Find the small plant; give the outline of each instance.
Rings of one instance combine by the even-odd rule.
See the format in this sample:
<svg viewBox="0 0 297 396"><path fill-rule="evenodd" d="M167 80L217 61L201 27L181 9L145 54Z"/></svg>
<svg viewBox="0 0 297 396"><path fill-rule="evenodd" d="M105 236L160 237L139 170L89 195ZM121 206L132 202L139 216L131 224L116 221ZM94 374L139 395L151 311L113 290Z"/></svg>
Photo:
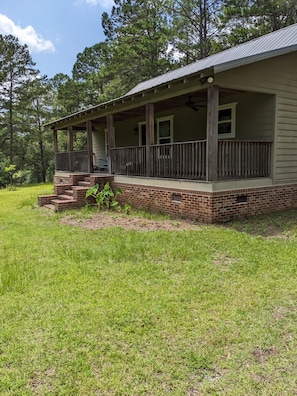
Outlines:
<svg viewBox="0 0 297 396"><path fill-rule="evenodd" d="M8 165L10 166L4 168L4 171L9 174L10 186L11 191L13 188L13 176L16 172L16 165L10 164L12 165Z"/></svg>
<svg viewBox="0 0 297 396"><path fill-rule="evenodd" d="M129 204L125 204L125 205L122 209L123 213L127 215L129 215L131 211L131 206Z"/></svg>
<svg viewBox="0 0 297 396"><path fill-rule="evenodd" d="M86 198L87 198L91 196L95 198L96 202L97 205L100 210L108 210L117 208L119 205L118 201L116 200L117 196L122 194L122 192L120 188L116 188L115 193L107 182L102 190L99 189L99 185L97 184L89 189L86 193Z"/></svg>

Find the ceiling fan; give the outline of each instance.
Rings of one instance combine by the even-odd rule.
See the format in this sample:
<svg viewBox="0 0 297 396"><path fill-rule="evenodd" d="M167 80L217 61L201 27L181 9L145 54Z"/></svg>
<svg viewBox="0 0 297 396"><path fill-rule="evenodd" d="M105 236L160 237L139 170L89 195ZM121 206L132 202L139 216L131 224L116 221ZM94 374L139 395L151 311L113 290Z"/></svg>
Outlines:
<svg viewBox="0 0 297 396"><path fill-rule="evenodd" d="M192 100L192 96L189 96L188 101L185 103L186 105L187 106L195 111L199 111L199 108L204 108L208 107L205 105L201 105L196 103Z"/></svg>

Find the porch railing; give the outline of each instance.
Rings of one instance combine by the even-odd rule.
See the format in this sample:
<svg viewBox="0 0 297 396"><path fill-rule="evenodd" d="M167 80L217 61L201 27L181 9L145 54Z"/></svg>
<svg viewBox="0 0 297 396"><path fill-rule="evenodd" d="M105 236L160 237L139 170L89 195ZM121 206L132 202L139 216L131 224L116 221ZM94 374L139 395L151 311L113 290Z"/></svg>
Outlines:
<svg viewBox="0 0 297 396"><path fill-rule="evenodd" d="M272 142L264 141L243 141L221 140L218 143L218 179L262 177L268 177L271 172L271 152Z"/></svg>
<svg viewBox="0 0 297 396"><path fill-rule="evenodd" d="M150 153L152 166L151 167L151 177L166 177L180 179L204 180L206 176L206 140L201 141L195 141L183 143L164 144L151 146Z"/></svg>
<svg viewBox="0 0 297 396"><path fill-rule="evenodd" d="M56 170L74 172L89 172L88 165L89 161L88 156L88 151L73 151L71 152L60 152L55 154L55 166Z"/></svg>
<svg viewBox="0 0 297 396"><path fill-rule="evenodd" d="M195 141L157 145L151 146L149 151L150 159L150 175L147 174L146 163L146 147L143 146L115 148L111 150L111 161L112 167L111 172L115 174L122 174L134 176L145 176L165 178L185 179L194 180L206 180L206 140ZM271 152L272 142L266 141L219 140L218 145L218 169L217 171L218 179L225 179L261 177L268 177L271 172Z"/></svg>
<svg viewBox="0 0 297 396"><path fill-rule="evenodd" d="M146 176L146 146L141 146L139 147L137 146L135 147L115 148L111 150L111 172L115 174L121 174L137 176Z"/></svg>

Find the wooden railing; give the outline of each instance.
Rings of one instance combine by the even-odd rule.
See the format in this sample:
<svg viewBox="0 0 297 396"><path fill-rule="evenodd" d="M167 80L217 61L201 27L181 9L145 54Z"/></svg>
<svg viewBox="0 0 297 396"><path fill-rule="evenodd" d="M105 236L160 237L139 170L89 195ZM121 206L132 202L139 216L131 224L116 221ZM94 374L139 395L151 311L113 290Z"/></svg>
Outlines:
<svg viewBox="0 0 297 396"><path fill-rule="evenodd" d="M117 174L139 176L146 176L146 146L134 146L136 147L115 148L111 150L111 173Z"/></svg>
<svg viewBox="0 0 297 396"><path fill-rule="evenodd" d="M140 146L116 148L111 150L111 173L124 175L196 180L206 180L206 140L195 141L158 145L154 145L149 148L149 175L147 171L147 150L145 146ZM271 156L272 142L262 141L219 140L218 145L218 164L217 173L218 179L237 179L257 177L266 177L270 176L271 170ZM88 151L79 151L81 152L60 153L56 153L56 170L89 172L88 165Z"/></svg>
<svg viewBox="0 0 297 396"><path fill-rule="evenodd" d="M271 172L271 152L272 142L264 141L243 141L219 140L218 145L218 178L221 179L240 178L263 177L268 177Z"/></svg>
<svg viewBox="0 0 297 396"><path fill-rule="evenodd" d="M88 151L74 151L70 152L64 152L56 153L55 156L55 166L56 170L74 172L84 172L88 173L89 172L88 165L89 162L88 157Z"/></svg>
<svg viewBox="0 0 297 396"><path fill-rule="evenodd" d="M195 141L179 143L157 145L151 146L150 153L152 166L151 167L151 177L165 177L179 179L204 180L206 176L206 140L201 141Z"/></svg>

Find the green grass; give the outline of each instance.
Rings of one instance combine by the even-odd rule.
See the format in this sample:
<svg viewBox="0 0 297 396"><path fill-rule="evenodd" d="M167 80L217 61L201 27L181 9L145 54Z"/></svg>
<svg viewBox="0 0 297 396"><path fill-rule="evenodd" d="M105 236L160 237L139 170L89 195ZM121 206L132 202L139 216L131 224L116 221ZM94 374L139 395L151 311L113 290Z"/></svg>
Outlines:
<svg viewBox="0 0 297 396"><path fill-rule="evenodd" d="M126 231L118 227L94 231L60 224L60 215L44 211L36 207L37 195L51 193L51 186L44 185L0 191L0 395L7 395L194 395L297 395L296 369L297 365L297 290L296 283L297 261L297 211L219 226L202 226L196 231L162 231L146 232ZM89 217L92 213L85 209L79 212L82 217Z"/></svg>

